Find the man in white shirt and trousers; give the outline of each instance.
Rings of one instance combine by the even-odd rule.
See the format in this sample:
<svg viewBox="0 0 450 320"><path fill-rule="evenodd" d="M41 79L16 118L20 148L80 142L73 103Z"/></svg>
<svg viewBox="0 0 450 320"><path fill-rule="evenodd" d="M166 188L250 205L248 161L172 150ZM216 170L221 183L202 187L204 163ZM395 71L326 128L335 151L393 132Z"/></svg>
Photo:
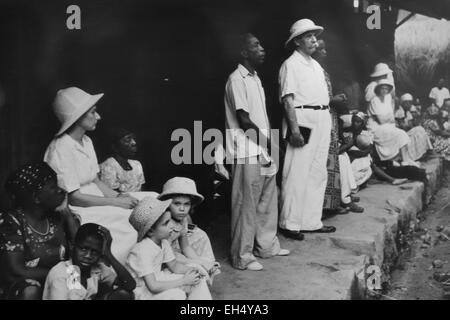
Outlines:
<svg viewBox="0 0 450 320"><path fill-rule="evenodd" d="M232 180L231 263L236 269L257 271L263 269L262 264L257 261L255 255L262 258L289 255L289 250L281 249L277 234L278 208L278 200L276 184L276 176L277 168L274 160L270 157L268 149L270 137L270 125L266 110L264 90L255 68L264 62L265 53L258 39L251 34L245 34L240 37L240 63L235 71L230 75L226 84L224 101L225 105L225 123L227 131L226 141L227 159L233 159Z"/></svg>
<svg viewBox="0 0 450 320"><path fill-rule="evenodd" d="M332 226L324 226L321 221L325 190L327 183L327 160L330 141L331 125L331 117L329 111L329 95L323 69L318 62L311 57L318 45L316 36L323 31L323 27L315 25L313 21L306 19L301 19L293 24L290 30L290 36L285 45L293 49L293 53L282 65L279 72L280 100L284 106L285 116L283 120L283 135L287 140L287 145L282 176L280 228L280 232L287 237L302 241L304 232L315 232L328 233L333 232L337 229ZM309 140L307 135L310 129Z"/></svg>

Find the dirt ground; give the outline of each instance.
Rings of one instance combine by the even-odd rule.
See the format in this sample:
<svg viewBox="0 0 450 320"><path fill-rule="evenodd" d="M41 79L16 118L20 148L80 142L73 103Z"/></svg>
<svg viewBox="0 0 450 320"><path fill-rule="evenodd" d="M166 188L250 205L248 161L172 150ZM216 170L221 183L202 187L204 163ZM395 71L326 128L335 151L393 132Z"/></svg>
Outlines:
<svg viewBox="0 0 450 320"><path fill-rule="evenodd" d="M447 168L445 172L445 176L443 180L441 189L434 195L432 201L424 211L418 217L419 222L415 227L414 232L410 234L409 245L399 262L397 267L391 275L391 280L387 290L381 299L398 300L441 300L445 299L443 295L443 287L441 283L433 279L434 272L450 272L450 241L443 237L437 230L439 226L450 226L450 170ZM444 263L442 267L438 268L433 267L433 261L438 259ZM427 240L427 233L431 236Z"/></svg>

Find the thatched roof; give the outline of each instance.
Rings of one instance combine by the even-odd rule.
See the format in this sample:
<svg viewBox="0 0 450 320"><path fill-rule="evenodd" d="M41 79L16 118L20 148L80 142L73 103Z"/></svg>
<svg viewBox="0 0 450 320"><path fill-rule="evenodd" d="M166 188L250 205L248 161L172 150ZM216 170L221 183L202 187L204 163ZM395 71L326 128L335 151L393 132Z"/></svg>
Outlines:
<svg viewBox="0 0 450 320"><path fill-rule="evenodd" d="M381 0L379 1L391 5L396 8L403 9L416 13L440 19L440 18L444 18L450 21L450 0L395 0Z"/></svg>

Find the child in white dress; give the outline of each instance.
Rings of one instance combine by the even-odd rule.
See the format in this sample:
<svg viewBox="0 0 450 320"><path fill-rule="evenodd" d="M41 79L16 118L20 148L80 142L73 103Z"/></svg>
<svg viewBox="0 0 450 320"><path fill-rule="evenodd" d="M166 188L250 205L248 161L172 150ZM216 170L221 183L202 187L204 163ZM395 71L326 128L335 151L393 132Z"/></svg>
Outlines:
<svg viewBox="0 0 450 320"><path fill-rule="evenodd" d="M212 298L206 283L207 273L201 268L185 264L176 260L170 244L168 240L173 233L171 215L168 208L172 200L160 201L152 197L145 197L133 211L129 220L138 233L138 242L131 251L127 260L127 266L136 281L135 300L185 300L211 300ZM166 266L166 271L162 268Z"/></svg>
<svg viewBox="0 0 450 320"><path fill-rule="evenodd" d="M135 135L131 132L122 128L115 128L110 134L111 142L112 156L105 160L100 166L100 179L112 189L122 193L131 192L140 192L145 181L144 173L141 163L137 160L133 160L137 154L138 147Z"/></svg>
<svg viewBox="0 0 450 320"><path fill-rule="evenodd" d="M169 207L173 221L174 227L174 231L169 240L175 252L176 258L180 261L199 264L212 276L220 273L220 265L215 259L210 240L206 232L193 224L190 214L194 206L200 204L205 198L197 192L196 186L194 181L188 178L182 177L175 177L170 179L164 184L162 193L157 198L161 200L171 199L172 201Z"/></svg>

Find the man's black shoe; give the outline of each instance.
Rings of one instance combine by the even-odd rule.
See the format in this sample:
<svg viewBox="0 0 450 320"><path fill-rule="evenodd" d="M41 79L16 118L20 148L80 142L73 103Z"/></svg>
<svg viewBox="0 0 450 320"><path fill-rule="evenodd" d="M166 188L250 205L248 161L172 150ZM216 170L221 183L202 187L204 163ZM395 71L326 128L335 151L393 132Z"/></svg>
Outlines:
<svg viewBox="0 0 450 320"><path fill-rule="evenodd" d="M284 236L291 239L297 240L299 241L304 240L304 235L299 231L295 231L279 228L280 233Z"/></svg>

